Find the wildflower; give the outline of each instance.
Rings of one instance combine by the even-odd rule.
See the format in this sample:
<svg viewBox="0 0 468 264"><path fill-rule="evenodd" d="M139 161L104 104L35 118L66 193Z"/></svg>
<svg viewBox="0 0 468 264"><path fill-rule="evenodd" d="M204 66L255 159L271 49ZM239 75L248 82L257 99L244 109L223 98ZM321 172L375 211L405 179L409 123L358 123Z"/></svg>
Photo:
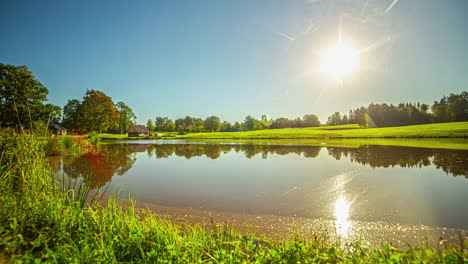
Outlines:
<svg viewBox="0 0 468 264"><path fill-rule="evenodd" d="M20 134L24 132L20 129L21 130L18 130L19 135Z"/></svg>

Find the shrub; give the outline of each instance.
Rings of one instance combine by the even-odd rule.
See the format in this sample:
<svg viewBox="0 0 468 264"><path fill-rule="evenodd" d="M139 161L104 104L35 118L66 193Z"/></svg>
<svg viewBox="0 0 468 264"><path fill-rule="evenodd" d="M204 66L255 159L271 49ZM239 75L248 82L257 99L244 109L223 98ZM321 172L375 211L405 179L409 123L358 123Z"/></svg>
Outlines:
<svg viewBox="0 0 468 264"><path fill-rule="evenodd" d="M88 133L88 137L90 142L92 143L90 144L97 145L101 140L101 138L100 138L98 133L95 131L91 131L93 132Z"/></svg>

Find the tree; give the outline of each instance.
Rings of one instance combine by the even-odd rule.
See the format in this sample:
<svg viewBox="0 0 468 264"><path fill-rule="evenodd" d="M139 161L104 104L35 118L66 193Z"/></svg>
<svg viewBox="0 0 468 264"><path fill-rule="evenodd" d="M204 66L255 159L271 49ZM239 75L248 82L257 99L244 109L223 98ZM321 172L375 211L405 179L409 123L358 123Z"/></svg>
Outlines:
<svg viewBox="0 0 468 264"><path fill-rule="evenodd" d="M54 105L50 104L47 104L42 106L41 109L41 116L46 119L57 123L59 122L62 116L62 111L61 107Z"/></svg>
<svg viewBox="0 0 468 264"><path fill-rule="evenodd" d="M134 125L136 120L136 117L132 109L127 105L123 102L118 102L116 105L118 112L119 110L118 129L119 129L124 133L126 133L130 127Z"/></svg>
<svg viewBox="0 0 468 264"><path fill-rule="evenodd" d="M341 124L342 119L341 116L340 112L336 112L329 117L328 118L327 125L337 125Z"/></svg>
<svg viewBox="0 0 468 264"><path fill-rule="evenodd" d="M449 116L449 120L453 122L468 121L468 92L465 91L460 94L450 94L447 98L447 111Z"/></svg>
<svg viewBox="0 0 468 264"><path fill-rule="evenodd" d="M29 127L32 122L36 120L42 120L46 121L52 114L56 119L58 111L57 107L44 106L43 102L47 100L48 90L33 74L26 66L15 66L0 63L0 126L15 126L20 127L21 125Z"/></svg>
<svg viewBox="0 0 468 264"><path fill-rule="evenodd" d="M301 119L299 117L297 118L296 119L292 121L292 127L298 128L302 128L303 127L303 123Z"/></svg>
<svg viewBox="0 0 468 264"><path fill-rule="evenodd" d="M64 106L63 111L63 117L62 122L65 127L66 128L71 130L74 129L79 129L80 127L80 123L82 114L82 110L81 103L80 101L76 99L71 99L73 100L68 100L68 103Z"/></svg>
<svg viewBox="0 0 468 264"><path fill-rule="evenodd" d="M292 127L292 121L287 118L277 118L270 126L271 129L279 129Z"/></svg>
<svg viewBox="0 0 468 264"><path fill-rule="evenodd" d="M155 131L155 127L152 120L150 119L149 118L146 125L147 127L150 131Z"/></svg>
<svg viewBox="0 0 468 264"><path fill-rule="evenodd" d="M111 98L104 93L100 91L94 90L87 90L85 97L83 98L82 109L82 121L81 125L84 130L89 132L90 131L102 132L111 128L116 127L119 120L119 113L116 107Z"/></svg>
<svg viewBox="0 0 468 264"><path fill-rule="evenodd" d="M266 115L262 115L261 118L261 120L258 120L254 119L255 124L254 126L254 130L258 130L267 129L269 128L272 122L269 121Z"/></svg>
<svg viewBox="0 0 468 264"><path fill-rule="evenodd" d="M231 130L233 126L227 121L223 121L221 125L221 129L219 129L223 132L231 131Z"/></svg>
<svg viewBox="0 0 468 264"><path fill-rule="evenodd" d="M155 119L154 126L155 124L155 130L158 131L164 131L164 127L167 119L167 117L161 117L157 116Z"/></svg>
<svg viewBox="0 0 468 264"><path fill-rule="evenodd" d="M215 132L219 132L221 127L221 123L219 117L215 116L211 116L206 119L204 123L204 127L206 131Z"/></svg>
<svg viewBox="0 0 468 264"><path fill-rule="evenodd" d="M311 115L304 115L303 120L303 127L316 127L320 126L320 122L319 118L315 115L313 114L309 114Z"/></svg>
<svg viewBox="0 0 468 264"><path fill-rule="evenodd" d="M202 132L204 131L204 127L205 121L203 119L199 118L194 118L194 129L193 127L192 132Z"/></svg>
<svg viewBox="0 0 468 264"><path fill-rule="evenodd" d="M246 116L242 127L244 128L242 129L246 131L250 131L254 130L256 121L256 119L249 115L250 116Z"/></svg>
<svg viewBox="0 0 468 264"><path fill-rule="evenodd" d="M175 125L173 121L169 119L168 119L166 123L165 122L164 131L171 132L175 131Z"/></svg>

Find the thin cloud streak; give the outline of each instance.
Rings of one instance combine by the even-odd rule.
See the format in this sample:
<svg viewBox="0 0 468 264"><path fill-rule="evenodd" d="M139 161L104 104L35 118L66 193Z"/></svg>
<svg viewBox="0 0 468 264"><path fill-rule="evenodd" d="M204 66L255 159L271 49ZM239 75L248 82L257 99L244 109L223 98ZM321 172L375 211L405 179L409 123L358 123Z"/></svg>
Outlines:
<svg viewBox="0 0 468 264"><path fill-rule="evenodd" d="M399 0L394 0L390 5L385 11L385 13L388 13Z"/></svg>
<svg viewBox="0 0 468 264"><path fill-rule="evenodd" d="M286 34L278 31L274 31L274 33L278 35L291 41L295 41L296 39L296 38Z"/></svg>

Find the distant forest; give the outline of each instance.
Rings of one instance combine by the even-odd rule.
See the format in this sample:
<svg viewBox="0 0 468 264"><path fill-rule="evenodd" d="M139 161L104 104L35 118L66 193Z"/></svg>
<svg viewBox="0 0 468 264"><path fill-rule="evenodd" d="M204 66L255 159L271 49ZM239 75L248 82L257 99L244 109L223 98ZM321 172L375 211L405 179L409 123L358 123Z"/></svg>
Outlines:
<svg viewBox="0 0 468 264"><path fill-rule="evenodd" d="M0 64L0 127L13 127L19 130L40 128L45 129L50 122L62 123L68 130L78 132L95 132L118 131L125 133L132 125L136 124L136 116L130 106L123 102L114 103L111 97L99 90L87 90L82 100L70 99L63 109L58 106L47 104L48 89L34 76L27 66L19 66ZM336 112L328 118L326 125L358 124L362 126L373 127L385 127L435 123L468 121L468 92L464 91L459 94L450 94L444 97L430 105L418 103L382 104L372 104L351 110L346 115ZM247 131L269 129L317 127L323 124L315 114L309 114L293 119L282 117L275 119L269 119L265 114L258 119L250 115L240 122L231 123L226 121L221 121L219 117L213 116L203 119L188 116L174 120L158 116L147 121L146 126L152 131L161 131L185 133L191 132Z"/></svg>
<svg viewBox="0 0 468 264"><path fill-rule="evenodd" d="M347 114L343 115L337 111L328 118L327 125L357 124L372 127L382 127L401 126L433 123L456 122L468 121L468 93L465 91L459 94L451 94L442 98L438 101L436 101L430 106L426 104L414 103L401 103L397 105L389 104L371 104L366 107L362 107L352 110Z"/></svg>
<svg viewBox="0 0 468 264"><path fill-rule="evenodd" d="M397 105L389 104L372 104L352 110L347 114L343 114L336 112L329 117L325 125L334 125L357 124L368 127L387 127L450 122L457 122L468 121L468 92L465 91L459 94L451 94L442 98L431 105L418 103L401 103ZM266 129L293 128L317 127L322 125L318 117L314 113L300 118L291 119L283 117L275 119L268 119L266 115L262 115L260 120L248 115L243 122L236 122L232 124L226 121L222 122L215 115L204 120L200 118L187 117L176 119L175 122L166 117L156 117L154 122L150 119L147 123L147 127L153 130L158 131L196 132L217 131L225 132L230 131L248 131Z"/></svg>

